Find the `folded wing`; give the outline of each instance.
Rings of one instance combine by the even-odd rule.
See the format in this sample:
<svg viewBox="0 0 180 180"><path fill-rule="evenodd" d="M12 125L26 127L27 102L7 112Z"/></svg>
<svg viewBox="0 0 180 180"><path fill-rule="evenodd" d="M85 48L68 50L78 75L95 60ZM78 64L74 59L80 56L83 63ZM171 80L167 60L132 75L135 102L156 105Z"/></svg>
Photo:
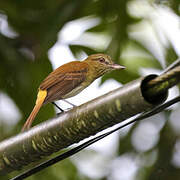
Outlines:
<svg viewBox="0 0 180 180"><path fill-rule="evenodd" d="M42 90L47 90L47 96L44 102L45 103L46 103L61 99L67 94L74 90L76 88L81 85L81 83L85 80L88 69L88 64L87 64L84 62L77 61L73 61L73 62L68 63L61 66L48 75L41 84L39 88Z"/></svg>

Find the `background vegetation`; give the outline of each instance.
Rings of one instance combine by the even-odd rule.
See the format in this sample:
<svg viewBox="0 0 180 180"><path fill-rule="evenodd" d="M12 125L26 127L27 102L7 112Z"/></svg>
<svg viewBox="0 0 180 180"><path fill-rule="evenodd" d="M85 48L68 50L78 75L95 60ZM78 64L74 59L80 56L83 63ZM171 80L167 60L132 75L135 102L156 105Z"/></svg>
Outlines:
<svg viewBox="0 0 180 180"><path fill-rule="evenodd" d="M0 115L0 141L19 132L22 125L32 109L36 96L37 89L40 83L52 69L51 61L48 55L49 50L60 40L61 44L65 43L62 38L61 33L65 25L79 19L97 22L92 26L88 27L76 40L66 43L72 53L76 58L80 58L84 53L88 55L93 53L102 52L108 53L116 62L126 66L128 70L121 72L116 71L104 76L101 81L102 83L111 78L116 80L122 83L126 83L146 74L153 72L159 72L175 60L180 56L180 45L179 31L173 31L177 25L180 30L180 4L179 0L160 0L156 1L134 0L80 0L76 1L72 0L48 0L38 1L0 0L0 98L1 112L5 113L5 116ZM154 117L130 127L118 135L118 146L113 155L105 156L95 151L86 150L81 153L70 160L66 160L40 173L29 178L34 180L40 178L70 180L77 179L82 180L89 179L128 180L132 179L145 180L149 179L156 180L176 180L180 179L180 126L178 121L179 109L179 104L172 108ZM14 117L11 117L11 113L6 113L5 109L9 109L3 102L2 96L9 97L14 103L17 109L21 115L17 122L13 121ZM55 112L52 105L46 105L39 113L36 123L49 118L53 116ZM94 164L97 172L90 166L86 166L87 170L83 170L83 166L87 165L87 160L93 158L97 159ZM2 177L1 179L7 179L18 173L12 173L11 175ZM173 91L173 95L178 94L178 87ZM94 42L88 43L89 38L93 38ZM113 147L108 150L113 151ZM172 17L169 21L168 17Z"/></svg>

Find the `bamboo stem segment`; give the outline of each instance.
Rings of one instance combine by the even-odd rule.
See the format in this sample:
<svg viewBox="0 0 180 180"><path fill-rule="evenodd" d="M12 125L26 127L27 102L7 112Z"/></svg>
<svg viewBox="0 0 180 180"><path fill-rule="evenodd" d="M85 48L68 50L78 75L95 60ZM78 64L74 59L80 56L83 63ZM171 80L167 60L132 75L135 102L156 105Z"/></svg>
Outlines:
<svg viewBox="0 0 180 180"><path fill-rule="evenodd" d="M174 69L171 69L167 72L162 74L162 75L156 77L152 80L147 83L146 86L146 92L147 96L151 96L155 95L156 96L160 93L166 92L167 90L180 82L180 65L177 65L179 66L172 68Z"/></svg>
<svg viewBox="0 0 180 180"><path fill-rule="evenodd" d="M141 78L127 84L122 87L112 91L104 95L82 105L78 107L75 107L67 112L64 112L59 116L51 120L45 122L39 125L32 128L28 131L17 135L17 136L7 139L0 143L0 174L6 174L15 170L21 169L22 167L35 161L39 161L41 159L70 145L78 142L101 131L137 114L146 111L150 109L156 105L161 103L165 100L167 96L167 92L162 93L158 100L157 99L149 101L142 93L144 86L150 79L154 78L154 74L145 78Z"/></svg>

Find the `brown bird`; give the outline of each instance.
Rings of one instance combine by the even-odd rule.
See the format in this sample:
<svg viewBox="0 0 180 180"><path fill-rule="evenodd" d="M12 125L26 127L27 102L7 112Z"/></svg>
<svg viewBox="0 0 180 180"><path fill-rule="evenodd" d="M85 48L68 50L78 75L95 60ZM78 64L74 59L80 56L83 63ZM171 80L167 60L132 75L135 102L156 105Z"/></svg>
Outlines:
<svg viewBox="0 0 180 180"><path fill-rule="evenodd" d="M125 67L113 63L113 62L109 56L105 54L94 54L89 56L83 61L76 61L70 62L59 67L48 75L43 81L40 85L35 105L31 113L25 123L22 129L22 131L23 131L30 128L33 121L40 109L42 105L58 100L62 100L76 95L86 88L88 86L96 79L106 73L116 69L124 69Z"/></svg>

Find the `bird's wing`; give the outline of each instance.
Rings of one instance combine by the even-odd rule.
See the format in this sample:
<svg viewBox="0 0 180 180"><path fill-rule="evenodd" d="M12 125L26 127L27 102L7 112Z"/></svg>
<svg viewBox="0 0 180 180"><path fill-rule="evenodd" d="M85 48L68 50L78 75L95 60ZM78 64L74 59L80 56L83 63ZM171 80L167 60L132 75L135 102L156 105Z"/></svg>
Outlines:
<svg viewBox="0 0 180 180"><path fill-rule="evenodd" d="M61 99L67 94L77 87L85 80L87 71L88 71L88 65L85 63L77 61L72 61L74 62L71 62L61 66L48 75L41 84L39 88L42 90L47 90L47 96L45 100L45 103L54 101L60 99Z"/></svg>

